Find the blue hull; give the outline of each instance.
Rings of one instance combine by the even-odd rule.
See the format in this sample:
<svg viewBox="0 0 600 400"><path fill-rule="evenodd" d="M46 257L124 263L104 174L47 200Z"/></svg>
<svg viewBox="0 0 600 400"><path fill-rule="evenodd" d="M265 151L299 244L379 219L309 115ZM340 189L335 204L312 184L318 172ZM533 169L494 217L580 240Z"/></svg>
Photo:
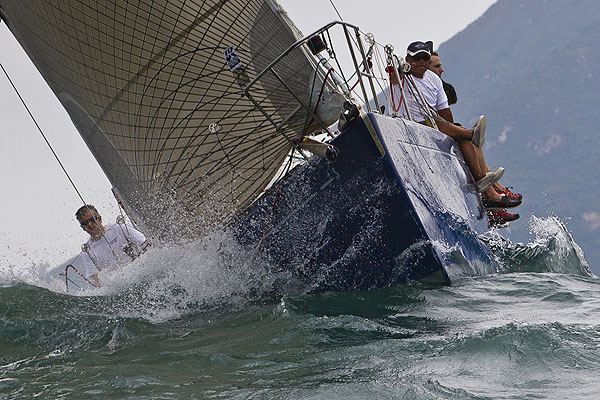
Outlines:
<svg viewBox="0 0 600 400"><path fill-rule="evenodd" d="M457 145L453 140L437 131L411 122L375 114L369 114L358 118L331 143L339 149L339 159L334 165L316 156L300 167L282 184L273 188L239 224L236 233L239 241L270 261L269 265L278 270L291 272L314 290L363 290L383 287L414 280L425 280L442 283L449 283L461 277L486 274L495 270L493 258L488 247L479 240L478 234L488 230L487 219Z"/></svg>

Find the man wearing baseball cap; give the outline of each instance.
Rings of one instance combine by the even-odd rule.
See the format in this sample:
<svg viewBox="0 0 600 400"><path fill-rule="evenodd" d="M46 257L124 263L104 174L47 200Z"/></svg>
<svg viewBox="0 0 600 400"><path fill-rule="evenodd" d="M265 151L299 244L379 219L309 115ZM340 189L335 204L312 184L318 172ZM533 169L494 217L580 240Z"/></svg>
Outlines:
<svg viewBox="0 0 600 400"><path fill-rule="evenodd" d="M479 161L476 146L482 148L485 137L486 120L485 116L481 116L475 126L471 129L467 129L461 126L454 125L453 118L443 86L441 79L429 69L430 58L433 51L433 41L424 42L417 41L410 44L407 49L406 61L410 64L413 80L424 98L426 104L422 104L414 90L409 83L404 85L404 92L407 105L413 119L418 122L425 123L427 115L432 113L436 115L435 119L439 130L456 140L463 154L463 157L475 180L477 189L484 196L484 203L487 208L501 209L515 207L521 204L521 199L504 196L496 192L491 185L499 180L504 172L504 168L500 167L494 171L486 172ZM402 103L401 111L404 115L408 114Z"/></svg>

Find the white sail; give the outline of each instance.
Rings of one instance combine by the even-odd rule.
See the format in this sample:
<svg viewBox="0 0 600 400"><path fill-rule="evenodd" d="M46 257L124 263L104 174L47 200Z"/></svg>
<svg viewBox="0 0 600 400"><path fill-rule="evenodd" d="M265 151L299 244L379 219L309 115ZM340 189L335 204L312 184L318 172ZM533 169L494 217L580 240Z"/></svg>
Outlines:
<svg viewBox="0 0 600 400"><path fill-rule="evenodd" d="M297 98L309 105L314 88L322 85L322 78L315 79L315 63L303 48L296 49L276 66L276 72L296 95L292 95L273 74L265 74L252 88L253 99L258 99L262 112L243 93L244 87L297 39L297 31L282 15L278 4L268 0L160 0L103 0L99 1L55 0L0 0L1 16L67 110L80 133L115 188L151 231L160 233L180 216L185 223L200 227L241 210L248 206L274 177L292 147L291 142L300 138L311 119L305 109L299 108ZM273 123L281 125L278 132Z"/></svg>

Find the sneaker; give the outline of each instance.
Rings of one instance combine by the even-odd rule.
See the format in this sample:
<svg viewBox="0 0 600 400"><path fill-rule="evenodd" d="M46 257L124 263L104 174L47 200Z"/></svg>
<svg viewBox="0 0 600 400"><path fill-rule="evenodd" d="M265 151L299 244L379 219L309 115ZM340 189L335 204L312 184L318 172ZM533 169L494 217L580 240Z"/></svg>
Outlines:
<svg viewBox="0 0 600 400"><path fill-rule="evenodd" d="M508 197L509 196L502 195L501 200L495 201L491 200L483 199L483 204L486 209L490 211L497 211L501 209L511 208L516 207L522 204L522 200L517 199Z"/></svg>
<svg viewBox="0 0 600 400"><path fill-rule="evenodd" d="M510 222L514 221L520 218L519 214L514 214L510 213L503 209L496 211L488 211L488 220L491 226L495 226L504 224Z"/></svg>
<svg viewBox="0 0 600 400"><path fill-rule="evenodd" d="M488 188L500 179L504 173L504 167L499 167L494 171L486 173L486 174L483 178L476 182L476 187L478 192L481 193L485 192Z"/></svg>
<svg viewBox="0 0 600 400"><path fill-rule="evenodd" d="M476 147L482 148L485 140L485 132L487 124L487 120L485 115L481 115L477 123L473 128L474 133L473 135L472 142Z"/></svg>
<svg viewBox="0 0 600 400"><path fill-rule="evenodd" d="M522 200L522 195L517 193L513 193L510 189L513 187L506 187L504 191L500 191L497 189L495 189L498 194L502 194L510 198L515 198L519 200Z"/></svg>

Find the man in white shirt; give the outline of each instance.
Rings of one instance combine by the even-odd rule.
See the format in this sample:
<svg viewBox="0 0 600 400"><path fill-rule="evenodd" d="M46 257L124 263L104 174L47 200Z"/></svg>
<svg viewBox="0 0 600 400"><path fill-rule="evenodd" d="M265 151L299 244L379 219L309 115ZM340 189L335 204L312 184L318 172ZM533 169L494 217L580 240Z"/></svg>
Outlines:
<svg viewBox="0 0 600 400"><path fill-rule="evenodd" d="M408 46L406 60L410 64L412 78L425 100L426 104L422 104L414 88L407 82L404 86L404 93L410 114L415 121L425 123L427 115L433 113L439 130L456 140L461 150L463 157L475 180L478 191L482 193L487 208L497 208L501 209L515 207L521 204L521 200L502 195L496 192L490 185L499 180L505 170L501 167L492 172L486 172L479 163L477 148L483 146L486 123L485 116L480 117L478 123L471 129L467 129L461 126L454 125L453 118L443 86L441 79L429 69L430 58L433 46L432 42L413 42ZM403 103L400 111L405 115L408 115Z"/></svg>
<svg viewBox="0 0 600 400"><path fill-rule="evenodd" d="M98 277L99 270L112 269L132 261L148 248L149 244L144 234L129 225L124 223L110 224L105 227L102 223L102 218L93 205L85 205L77 210L76 217L83 230L91 236L83 247L84 249L82 256L84 267L83 273L85 277L92 280L97 286L102 286Z"/></svg>

